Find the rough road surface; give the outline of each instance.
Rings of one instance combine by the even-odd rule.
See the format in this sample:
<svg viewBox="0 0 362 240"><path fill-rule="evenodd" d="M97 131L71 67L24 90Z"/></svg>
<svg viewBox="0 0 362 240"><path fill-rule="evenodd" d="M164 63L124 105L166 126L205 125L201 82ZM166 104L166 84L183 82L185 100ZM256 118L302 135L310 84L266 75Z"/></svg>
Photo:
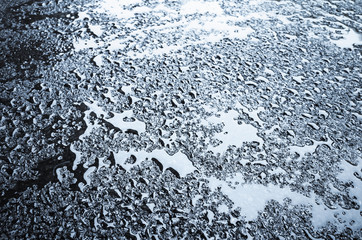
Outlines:
<svg viewBox="0 0 362 240"><path fill-rule="evenodd" d="M3 1L0 10L0 239L362 239L362 147L361 143L362 103L361 59L362 1L287 0L283 1L254 0L235 1L46 0L26 0L22 1Z"/></svg>

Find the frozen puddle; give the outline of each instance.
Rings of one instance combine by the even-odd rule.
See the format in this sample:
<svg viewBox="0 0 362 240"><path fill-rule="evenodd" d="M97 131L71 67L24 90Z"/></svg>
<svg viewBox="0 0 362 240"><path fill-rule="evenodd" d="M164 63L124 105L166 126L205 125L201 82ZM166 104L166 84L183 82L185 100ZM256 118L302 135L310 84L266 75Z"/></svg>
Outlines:
<svg viewBox="0 0 362 240"><path fill-rule="evenodd" d="M284 199L289 198L294 205L304 205L310 208L312 215L312 223L315 228L321 227L330 222L336 225L341 230L348 227L354 230L359 230L362 226L362 221L354 222L353 219L360 219L360 211L355 209L347 210L343 209L339 206L334 209L327 208L323 203L316 203L316 195L312 193L310 198L293 191L288 187L281 188L278 186L270 184L266 186L259 184L244 184L236 185L235 182L243 182L243 178L241 174L239 174L235 177L224 181L219 180L214 177L206 178L209 182L209 186L212 191L216 191L219 187L221 192L234 202L234 208L239 207L241 208L241 213L245 218L246 221L252 221L257 219L259 212L262 212L268 201L273 200L282 203ZM231 180L235 184L230 184Z"/></svg>
<svg viewBox="0 0 362 240"><path fill-rule="evenodd" d="M133 167L139 164L145 160L151 160L155 161L162 171L170 169L179 177L184 177L188 174L193 172L193 171L197 170L192 163L184 153L178 152L171 156L166 151L157 149L151 152L141 151L133 151L135 150L127 151L120 151L114 154L115 159L116 163L122 166L125 170L129 171Z"/></svg>

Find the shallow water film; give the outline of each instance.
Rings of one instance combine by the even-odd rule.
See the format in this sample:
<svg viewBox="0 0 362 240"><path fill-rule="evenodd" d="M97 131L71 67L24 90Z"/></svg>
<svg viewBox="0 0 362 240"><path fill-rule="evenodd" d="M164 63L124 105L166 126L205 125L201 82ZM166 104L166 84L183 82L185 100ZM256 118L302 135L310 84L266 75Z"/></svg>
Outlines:
<svg viewBox="0 0 362 240"><path fill-rule="evenodd" d="M0 10L0 239L362 239L362 73L361 69L362 31L362 2L358 0L341 1L323 0L252 0L238 1L174 0L149 1L133 0L2 0Z"/></svg>

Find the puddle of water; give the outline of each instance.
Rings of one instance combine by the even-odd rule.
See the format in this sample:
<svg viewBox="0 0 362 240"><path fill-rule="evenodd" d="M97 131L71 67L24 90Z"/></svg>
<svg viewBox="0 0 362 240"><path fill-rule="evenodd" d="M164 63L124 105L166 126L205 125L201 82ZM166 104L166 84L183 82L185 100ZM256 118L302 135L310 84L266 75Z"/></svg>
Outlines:
<svg viewBox="0 0 362 240"><path fill-rule="evenodd" d="M112 113L115 115L111 118L106 120L114 126L124 131L130 129L135 130L139 133L142 133L146 131L146 127L145 123L138 120L137 119L133 122L125 122L123 119L128 117L129 118L134 116L133 111L129 110L122 113ZM89 108L89 110L85 111L85 116L84 120L86 123L87 127L85 131L78 139L83 140L87 136L89 136L93 129L101 126L97 124L91 124L87 117L92 111L98 115L99 117L102 113L105 117L107 115L102 108L97 105L97 102L92 103L84 102ZM76 150L72 144L71 146L71 150L76 156L75 160L74 160L72 169L75 170L81 161L81 152Z"/></svg>
<svg viewBox="0 0 362 240"><path fill-rule="evenodd" d="M356 161L358 164L355 166L345 161L343 159L339 167L344 170L338 175L338 179L345 182L352 182L354 187L350 189L349 194L356 197L358 202L361 207L362 205L362 181L357 178L354 174L355 172L359 174L360 175L362 175L362 158L358 157Z"/></svg>
<svg viewBox="0 0 362 240"><path fill-rule="evenodd" d="M103 59L104 60L103 54L100 54L93 58L94 63L99 67L102 67L104 63Z"/></svg>
<svg viewBox="0 0 362 240"><path fill-rule="evenodd" d="M234 208L239 207L242 209L242 215L244 215L246 221L250 221L255 220L258 216L259 212L263 211L264 208L268 201L275 200L281 203L285 198L289 198L294 205L305 205L311 207L312 217L312 223L315 228L319 228L330 222L331 222L337 226L339 230L343 230L347 226L355 231L362 227L362 223L361 221L351 224L351 220L360 219L360 211L355 209L345 210L338 207L335 209L331 209L322 204L316 203L316 198L315 194L311 194L311 197L307 197L303 195L293 191L288 187L281 188L278 186L270 184L266 186L259 184L250 184L232 185L233 187L228 186L228 182L244 182L241 174L237 174L234 178L230 178L225 181L218 180L214 177L206 178L209 182L209 188L213 191L220 187L221 192L228 196L234 203Z"/></svg>
<svg viewBox="0 0 362 240"><path fill-rule="evenodd" d="M192 14L196 13L201 14L207 13L219 15L223 14L223 11L219 4L216 2L209 2L193 1L189 1L182 5L180 12L183 15Z"/></svg>
<svg viewBox="0 0 362 240"><path fill-rule="evenodd" d="M256 134L258 133L257 128L249 124L243 124L245 123L239 125L235 119L239 116L238 112L234 110L230 110L229 112L225 113L223 112L219 113L220 117L214 116L207 118L207 122L213 124L217 124L224 123L223 131L219 133L215 134L215 138L222 141L222 143L215 147L209 146L209 150L211 150L215 153L223 153L227 150L229 146L233 145L237 147L241 147L244 142L251 142L255 141L260 143L262 146L263 140Z"/></svg>
<svg viewBox="0 0 362 240"><path fill-rule="evenodd" d="M94 33L97 37L99 37L103 34L104 30L103 31L102 26L98 25L89 25L89 27L90 31Z"/></svg>
<svg viewBox="0 0 362 240"><path fill-rule="evenodd" d="M104 0L101 4L99 10L101 12L108 12L108 13L118 17L118 18L122 18L125 19L134 17L135 16L134 14L138 11L125 10L124 7L127 6L134 4L140 4L143 2L140 0Z"/></svg>
<svg viewBox="0 0 362 240"><path fill-rule="evenodd" d="M354 48L354 44L358 45L362 45L362 34L357 33L357 32L352 29L349 29L348 32L343 35L343 38L342 38L338 40L330 40L339 47L342 48Z"/></svg>
<svg viewBox="0 0 362 240"><path fill-rule="evenodd" d="M96 48L101 47L100 43L98 42L94 39L77 39L79 40L74 40L73 43L74 50L77 52L83 50L91 48Z"/></svg>
<svg viewBox="0 0 362 240"><path fill-rule="evenodd" d="M126 21L128 26L133 30L125 37L123 36L112 35L106 40L110 43L108 49L112 51L125 48L124 44L125 40L133 40L137 37L137 42L143 42L142 39L148 38L146 32L155 31L169 35L175 32L183 32L172 44L166 43L157 46L152 43L142 51L139 47L137 51L128 50L127 55L132 58L148 58L157 55L168 54L172 52L176 52L186 46L191 45L210 43L218 42L225 37L232 39L236 38L243 39L247 37L251 33L255 31L249 27L239 27L234 23L241 19L224 15L223 10L217 2L189 1L184 3L178 12L173 9L166 6L161 3L155 8L136 7L131 10L124 9L124 7L134 3L141 3L138 1L129 1L105 0L97 10L100 13L106 13L118 18L122 21ZM136 13L149 13L156 14L161 12L166 15L161 14L159 20L148 27L140 29L134 24L132 20ZM204 14L200 19L189 21L186 15L198 13ZM187 37L190 35L196 34L200 40L192 40ZM82 49L86 48L86 44L78 43L76 49ZM99 31L98 35L103 33L97 28L96 33Z"/></svg>
<svg viewBox="0 0 362 240"><path fill-rule="evenodd" d="M291 153L296 153L299 155L298 159L301 159L305 154L309 153L313 153L319 145L323 145L324 144L330 147L331 147L333 142L328 136L328 138L327 142L323 141L316 141L311 139L311 140L313 143L312 145L300 146L293 146L289 147Z"/></svg>
<svg viewBox="0 0 362 240"><path fill-rule="evenodd" d="M249 109L243 106L238 102L235 107L238 109L241 109L245 114L249 115L250 118L254 120L253 121L257 122L260 126L263 126L264 122L259 118L258 114L266 109L263 108L265 107L259 107L255 110L250 111Z"/></svg>
<svg viewBox="0 0 362 240"><path fill-rule="evenodd" d="M168 154L163 150L158 150L158 149L151 152L130 150L131 151L120 151L114 154L115 159L117 163L121 165L125 170L129 171L131 168L145 160L154 158L163 165L163 171L169 168L174 169L181 176L179 177L184 177L188 174L193 172L193 171L197 170L192 163L184 153L178 152L172 156ZM127 163L126 160L132 155L136 157L136 162L133 164Z"/></svg>
<svg viewBox="0 0 362 240"><path fill-rule="evenodd" d="M133 110L128 110L121 113L111 112L115 115L113 117L105 120L123 131L130 129L136 130L138 133L142 133L146 131L146 124L136 119L134 122L126 122L122 119L127 118L135 117L134 116ZM96 102L92 103L92 104L85 102L85 104L91 109L87 111L90 113L92 111L96 113L98 117L102 114L106 117L107 113L103 111L101 107L98 106Z"/></svg>

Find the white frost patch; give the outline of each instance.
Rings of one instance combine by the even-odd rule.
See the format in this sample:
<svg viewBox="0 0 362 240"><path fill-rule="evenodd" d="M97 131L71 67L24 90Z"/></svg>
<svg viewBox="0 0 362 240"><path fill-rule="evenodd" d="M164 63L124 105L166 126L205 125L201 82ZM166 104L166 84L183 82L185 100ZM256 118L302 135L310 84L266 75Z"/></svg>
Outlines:
<svg viewBox="0 0 362 240"><path fill-rule="evenodd" d="M222 132L215 134L215 138L221 140L222 143L215 147L209 146L209 149L217 153L223 153L227 150L228 146L233 145L237 147L241 147L244 142L250 142L255 141L260 142L261 146L263 144L263 140L256 134L258 133L257 128L249 124L243 124L245 123L239 125L235 119L240 115L236 110L232 110L226 113L219 113L220 117L214 116L207 118L207 122L214 124L218 124L223 123L224 127Z"/></svg>
<svg viewBox="0 0 362 240"><path fill-rule="evenodd" d="M289 198L294 205L302 205L309 206L311 210L312 216L311 220L314 227L317 228L321 227L330 222L336 225L341 230L347 227L357 230L361 228L362 221L351 223L351 220L360 218L359 210L345 210L338 207L335 209L331 209L321 204L316 203L316 195L312 193L310 198L298 193L294 192L288 187L281 188L275 185L248 184L236 185L232 184L231 188L227 182L234 181L243 182L243 179L239 179L241 175L224 181L219 180L214 177L207 178L211 190L214 191L219 187L221 192L228 196L230 200L232 200L234 204L234 208L239 207L242 209L242 215L244 215L246 221L250 221L255 220L258 216L258 212L262 211L269 200L275 200L281 203L284 199Z"/></svg>
<svg viewBox="0 0 362 240"><path fill-rule="evenodd" d="M330 147L332 147L331 146L333 142L329 137L326 138L328 138L327 142L323 141L316 141L312 139L310 139L313 143L312 145L300 146L293 146L289 147L291 153L296 153L300 156L298 157L299 159L302 158L305 154L309 153L313 153L319 145L326 145Z"/></svg>
<svg viewBox="0 0 362 240"><path fill-rule="evenodd" d="M207 13L211 13L219 15L223 14L223 11L219 4L216 2L212 2L194 1L189 1L182 5L180 12L182 15L198 13L201 14Z"/></svg>
<svg viewBox="0 0 362 240"><path fill-rule="evenodd" d="M139 164L146 159L150 159L154 158L158 160L157 161L161 163L164 170L171 168L178 172L180 177L184 177L188 174L193 172L193 171L197 170L192 163L184 153L178 152L172 156L168 154L163 150L158 150L158 149L151 152L141 151L129 150L131 151L119 151L118 153L114 153L115 161L122 166L125 170L129 171L133 167ZM136 157L135 163L127 163L127 159L129 159L132 155Z"/></svg>

